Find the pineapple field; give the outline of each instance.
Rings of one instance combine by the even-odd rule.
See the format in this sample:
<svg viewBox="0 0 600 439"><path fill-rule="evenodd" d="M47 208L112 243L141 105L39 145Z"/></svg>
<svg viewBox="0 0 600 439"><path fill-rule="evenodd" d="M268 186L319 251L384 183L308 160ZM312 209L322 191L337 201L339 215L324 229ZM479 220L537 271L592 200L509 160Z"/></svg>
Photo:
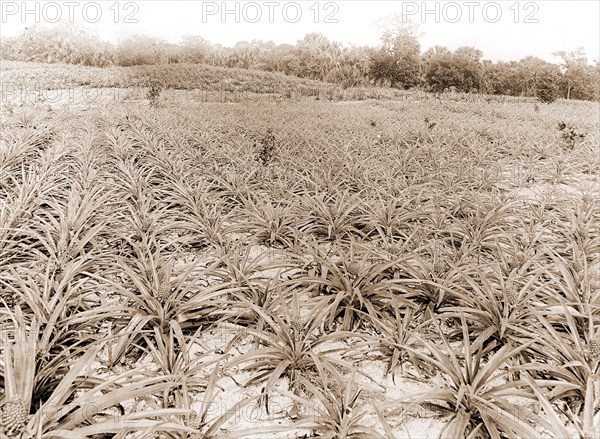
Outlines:
<svg viewBox="0 0 600 439"><path fill-rule="evenodd" d="M141 69L30 65L8 62L2 68L3 95L0 146L0 438L72 439L87 438L306 438L350 439L403 438L600 438L600 116L598 103L561 100L549 105L526 99L452 93L439 95L372 88L352 89L270 73L171 65L167 73ZM225 83L227 93L212 99L197 91L221 90Z"/></svg>

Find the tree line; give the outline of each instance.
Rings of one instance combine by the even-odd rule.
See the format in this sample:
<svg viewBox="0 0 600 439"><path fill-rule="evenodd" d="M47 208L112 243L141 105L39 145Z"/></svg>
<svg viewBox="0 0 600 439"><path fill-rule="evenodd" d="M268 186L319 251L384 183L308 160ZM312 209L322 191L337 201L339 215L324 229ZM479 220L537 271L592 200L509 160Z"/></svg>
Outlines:
<svg viewBox="0 0 600 439"><path fill-rule="evenodd" d="M589 100L600 100L600 62L589 63L582 49L569 52L555 52L561 63L551 63L533 56L526 57L518 61L494 62L483 58L483 52L473 47L461 47L453 51L443 46L436 46L422 51L415 25L397 21L384 29L379 47L347 46L330 40L320 33L310 33L293 45L257 40L239 42L232 47L213 44L200 36L192 35L184 36L178 44L147 36L136 35L120 41L116 44L103 41L93 34L71 25L50 28L30 27L14 38L3 38L0 44L0 58L7 60L76 64L95 67L148 65L174 63L194 63L225 67L263 70L339 84L345 87L372 85L440 92L449 91L517 96L532 96L549 103L559 98Z"/></svg>

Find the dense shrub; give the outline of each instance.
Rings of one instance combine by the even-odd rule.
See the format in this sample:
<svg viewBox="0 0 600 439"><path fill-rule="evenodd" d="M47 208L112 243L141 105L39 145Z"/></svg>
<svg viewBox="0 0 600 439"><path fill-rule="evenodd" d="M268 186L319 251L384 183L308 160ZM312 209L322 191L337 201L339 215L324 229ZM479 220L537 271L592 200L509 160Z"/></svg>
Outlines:
<svg viewBox="0 0 600 439"><path fill-rule="evenodd" d="M69 25L62 25L55 28L34 27L27 29L15 38L4 38L0 43L0 58L7 60L33 62L74 64L101 67L116 65L124 67L181 63L207 64L212 66L261 70L334 83L346 87L374 84L408 89L418 87L425 90L440 92L450 89L468 93L479 92L504 95L537 97L544 102L551 102L559 97L592 100L600 99L600 64L589 65L584 53L579 51L568 54L557 52L565 61L559 66L531 56L518 61L494 63L483 59L481 51L470 47L460 48L453 52L444 47L436 46L422 53L415 29L400 27L392 31L385 30L380 47L346 47L318 33L308 34L294 45L257 40L239 42L233 48L215 45L198 36L184 36L180 44L173 44L160 39L144 36L133 36L114 44L101 41L96 35Z"/></svg>

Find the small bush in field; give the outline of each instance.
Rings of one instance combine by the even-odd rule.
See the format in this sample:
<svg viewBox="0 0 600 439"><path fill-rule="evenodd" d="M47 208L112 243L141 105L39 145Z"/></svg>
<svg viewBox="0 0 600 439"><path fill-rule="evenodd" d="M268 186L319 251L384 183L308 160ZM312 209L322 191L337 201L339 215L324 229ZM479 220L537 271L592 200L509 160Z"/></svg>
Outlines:
<svg viewBox="0 0 600 439"><path fill-rule="evenodd" d="M162 91L162 86L157 82L149 82L148 90L146 96L147 98L150 102L151 107L158 107L160 100L160 95Z"/></svg>
<svg viewBox="0 0 600 439"><path fill-rule="evenodd" d="M552 103L556 101L559 93L557 84L552 80L548 79L544 79L539 82L537 86L536 93L536 97L543 103Z"/></svg>
<svg viewBox="0 0 600 439"><path fill-rule="evenodd" d="M561 133L561 138L566 145L568 149L574 149L575 145L576 145L577 141L585 139L585 134L576 131L574 127L570 126L564 122L560 122L558 125L558 128Z"/></svg>
<svg viewBox="0 0 600 439"><path fill-rule="evenodd" d="M267 166L272 160L275 155L276 151L276 140L271 128L268 128L266 133L263 137L254 147L258 147L258 152L257 159L263 166Z"/></svg>

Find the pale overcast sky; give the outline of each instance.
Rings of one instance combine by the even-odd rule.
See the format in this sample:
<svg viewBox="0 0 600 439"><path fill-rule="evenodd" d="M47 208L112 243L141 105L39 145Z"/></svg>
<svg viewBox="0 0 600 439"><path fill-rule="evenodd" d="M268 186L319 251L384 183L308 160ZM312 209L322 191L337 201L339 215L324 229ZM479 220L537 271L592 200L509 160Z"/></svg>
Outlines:
<svg viewBox="0 0 600 439"><path fill-rule="evenodd" d="M379 18L394 14L404 14L420 24L422 50L435 45L442 45L452 49L462 46L474 46L483 51L485 57L495 60L517 60L528 55L534 55L550 61L556 61L551 52L562 50L571 51L583 45L590 60L600 59L600 0L580 1L484 1L324 1L309 0L289 1L103 1L4 1L0 2L1 18L1 36L12 36L37 22L46 24L59 20L72 21L98 33L102 38L113 41L135 34L145 34L176 42L185 34L199 35L212 42L230 46L241 40L260 39L292 44L309 32L321 32L332 40L350 44L376 46L382 31L375 23Z"/></svg>

